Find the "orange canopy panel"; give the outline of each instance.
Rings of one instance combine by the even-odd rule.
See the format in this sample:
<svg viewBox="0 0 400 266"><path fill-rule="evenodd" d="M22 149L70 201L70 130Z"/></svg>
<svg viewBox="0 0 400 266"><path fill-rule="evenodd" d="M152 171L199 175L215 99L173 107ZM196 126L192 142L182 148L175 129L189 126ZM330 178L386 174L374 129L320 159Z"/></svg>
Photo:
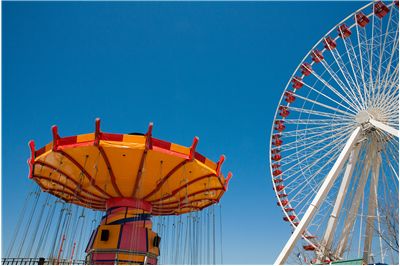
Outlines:
<svg viewBox="0 0 400 266"><path fill-rule="evenodd" d="M106 210L106 200L113 198L132 198L151 204L151 215L165 215L180 214L200 210L219 201L226 190L231 173L225 179L221 172L224 156L216 163L196 152L197 136L189 148L152 137L152 123L146 134L113 134L100 131L100 120L97 118L95 133L66 137L59 137L57 126L53 126L53 142L36 151L33 140L29 144L31 151L31 157L28 162L30 167L30 178L35 180L43 190L56 196L66 201L97 210Z"/></svg>

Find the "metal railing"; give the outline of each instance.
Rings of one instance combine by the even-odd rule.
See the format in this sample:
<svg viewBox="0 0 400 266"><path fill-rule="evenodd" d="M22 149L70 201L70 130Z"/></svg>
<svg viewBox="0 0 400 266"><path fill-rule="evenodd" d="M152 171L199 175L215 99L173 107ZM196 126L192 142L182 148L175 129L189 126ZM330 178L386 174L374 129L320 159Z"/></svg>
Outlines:
<svg viewBox="0 0 400 266"><path fill-rule="evenodd" d="M85 260L77 260L61 259L59 260L55 259L35 258L2 258L1 263L3 265L86 265Z"/></svg>

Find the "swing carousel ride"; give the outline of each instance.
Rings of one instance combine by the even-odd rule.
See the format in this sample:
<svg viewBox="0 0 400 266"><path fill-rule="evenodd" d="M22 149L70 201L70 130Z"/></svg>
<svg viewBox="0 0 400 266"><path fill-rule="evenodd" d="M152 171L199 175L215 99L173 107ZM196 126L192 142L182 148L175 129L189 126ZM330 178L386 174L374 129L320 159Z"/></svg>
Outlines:
<svg viewBox="0 0 400 266"><path fill-rule="evenodd" d="M18 232L16 233L7 255L14 258L17 263L24 263L22 257L46 257L49 264L136 264L179 263L206 264L216 263L216 207L227 188L231 173L225 178L221 172L224 156L216 163L197 152L198 137L195 137L191 146L186 147L152 137L152 122L146 134L116 134L103 132L100 128L100 120L96 119L94 133L65 137L60 137L57 126L52 127L53 141L36 151L34 142L30 141L31 157L28 161L30 171L29 176L47 196L41 209L35 205L31 211L22 236L30 235L32 239L22 239L21 244L13 248ZM90 210L101 214L101 218L96 214L90 225L84 222ZM29 196L37 203L40 194L37 190ZM160 235L153 231L152 216ZM53 219L57 208L60 203L58 219ZM82 249L86 252L85 261L79 261L83 254ZM160 255L160 246L165 251ZM91 227L90 234L84 232ZM87 242L86 249L81 243ZM31 222L36 216L36 224ZM56 221L55 226L51 226L52 221ZM166 243L161 245L161 237ZM42 219L47 210L47 217ZM56 199L52 204L50 198ZM222 224L218 230L222 232Z"/></svg>
<svg viewBox="0 0 400 266"><path fill-rule="evenodd" d="M293 232L275 263L326 263L357 258L364 263L383 263L398 264L399 180L399 2L373 1L347 17L323 36L299 64L286 86L277 109L271 131L270 162L273 187L276 193L277 202L284 214L283 218L291 227Z"/></svg>

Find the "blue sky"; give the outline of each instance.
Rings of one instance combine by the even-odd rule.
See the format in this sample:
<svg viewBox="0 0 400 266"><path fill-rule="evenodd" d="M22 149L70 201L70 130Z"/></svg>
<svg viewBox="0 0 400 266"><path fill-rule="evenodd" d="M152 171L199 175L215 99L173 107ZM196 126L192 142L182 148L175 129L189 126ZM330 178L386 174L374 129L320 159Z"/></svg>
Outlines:
<svg viewBox="0 0 400 266"><path fill-rule="evenodd" d="M3 2L3 54L2 127L3 131L2 214L2 239L6 248L24 199L31 186L26 161L29 156L28 141L34 138L39 148L51 140L50 126L57 123L61 135L74 135L93 131L95 117L101 117L104 131L120 133L145 131L149 122L154 121L153 136L189 146L195 135L200 136L199 151L215 161L224 153L227 157L223 171L232 171L234 176L223 199L224 239L224 263L259 264L272 264L291 233L289 227L283 220L272 189L268 166L268 151L269 133L277 103L290 75L310 48L331 28L347 15L364 5L362 2L178 2L169 3L149 2L96 3L80 2L55 3L49 2Z"/></svg>

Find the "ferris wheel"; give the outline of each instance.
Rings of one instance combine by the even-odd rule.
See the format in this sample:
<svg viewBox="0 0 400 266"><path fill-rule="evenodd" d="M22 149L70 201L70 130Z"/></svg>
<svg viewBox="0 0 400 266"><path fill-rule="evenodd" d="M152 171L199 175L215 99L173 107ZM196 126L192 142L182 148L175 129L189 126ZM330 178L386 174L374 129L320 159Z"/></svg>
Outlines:
<svg viewBox="0 0 400 266"><path fill-rule="evenodd" d="M296 68L283 93L276 111L271 131L270 152L270 169L278 206L284 211L283 219L292 227L293 233L274 264L287 263L291 255L301 250L306 262L319 263L360 258L365 263L387 262L398 263L398 251L399 166L399 2L374 1L364 6L341 21L316 43Z"/></svg>

